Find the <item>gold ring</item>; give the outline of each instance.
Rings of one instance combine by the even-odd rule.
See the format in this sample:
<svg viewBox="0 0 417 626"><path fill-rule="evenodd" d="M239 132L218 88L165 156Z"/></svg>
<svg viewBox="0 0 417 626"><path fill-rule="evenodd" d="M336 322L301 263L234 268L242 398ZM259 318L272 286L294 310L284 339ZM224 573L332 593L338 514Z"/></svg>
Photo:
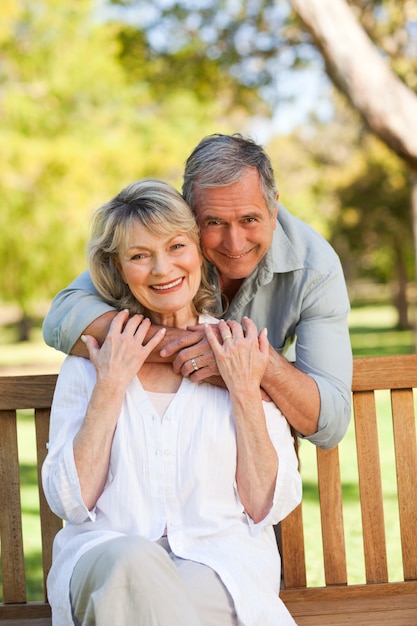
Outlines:
<svg viewBox="0 0 417 626"><path fill-rule="evenodd" d="M196 363L196 362L194 358L191 359L191 363L192 365L194 370L197 371L199 368Z"/></svg>
<svg viewBox="0 0 417 626"><path fill-rule="evenodd" d="M230 334L223 337L223 342L229 339L231 339L234 337Z"/></svg>

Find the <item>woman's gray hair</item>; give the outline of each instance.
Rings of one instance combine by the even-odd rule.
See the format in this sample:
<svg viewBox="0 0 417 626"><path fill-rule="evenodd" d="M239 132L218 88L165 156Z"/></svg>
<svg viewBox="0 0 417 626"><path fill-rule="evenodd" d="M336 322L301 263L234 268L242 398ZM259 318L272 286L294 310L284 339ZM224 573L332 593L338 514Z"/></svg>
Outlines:
<svg viewBox="0 0 417 626"><path fill-rule="evenodd" d="M262 147L249 138L245 138L240 134L226 135L214 134L204 138L193 151L186 161L182 191L184 198L195 213L194 187L218 187L230 185L238 181L246 168L256 168L259 175L261 189L269 210L272 215L277 205L277 189L271 161Z"/></svg>
<svg viewBox="0 0 417 626"><path fill-rule="evenodd" d="M207 263L202 256L199 237L199 230L194 216L190 208L179 193L173 187L162 181L154 179L142 179L126 187L118 195L98 209L94 214L91 238L87 246L88 261L91 278L97 290L104 299L118 309L127 309L132 313L142 313L143 309L125 283L117 267L118 256L126 247L132 227L135 223L139 223L154 235L168 236L178 233L186 235L195 243L202 261L202 278L199 290L193 300L196 313L213 313L215 304L215 295L213 286L208 282Z"/></svg>

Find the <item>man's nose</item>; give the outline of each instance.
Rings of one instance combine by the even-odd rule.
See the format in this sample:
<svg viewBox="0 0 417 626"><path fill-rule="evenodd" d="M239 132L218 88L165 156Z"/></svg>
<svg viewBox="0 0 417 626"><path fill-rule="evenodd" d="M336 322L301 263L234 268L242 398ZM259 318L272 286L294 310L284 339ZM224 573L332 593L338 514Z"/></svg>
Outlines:
<svg viewBox="0 0 417 626"><path fill-rule="evenodd" d="M240 254L244 250L245 242L245 235L242 229L236 226L232 226L227 229L224 239L225 248L226 247L230 254Z"/></svg>

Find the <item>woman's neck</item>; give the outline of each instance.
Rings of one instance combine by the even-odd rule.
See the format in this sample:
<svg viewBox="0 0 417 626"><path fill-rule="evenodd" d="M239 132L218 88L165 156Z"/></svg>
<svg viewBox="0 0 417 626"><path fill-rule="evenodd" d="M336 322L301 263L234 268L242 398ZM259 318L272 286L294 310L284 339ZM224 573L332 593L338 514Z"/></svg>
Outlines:
<svg viewBox="0 0 417 626"><path fill-rule="evenodd" d="M177 392L181 384L183 378L181 374L176 374L174 371L171 363L144 363L138 373L138 377L144 389L148 391L166 393L173 393Z"/></svg>
<svg viewBox="0 0 417 626"><path fill-rule="evenodd" d="M185 329L189 326L195 325L198 321L198 314L195 312L186 312L182 311L180 312L158 313L151 311L145 311L144 315L150 319L152 323L156 325L176 328Z"/></svg>

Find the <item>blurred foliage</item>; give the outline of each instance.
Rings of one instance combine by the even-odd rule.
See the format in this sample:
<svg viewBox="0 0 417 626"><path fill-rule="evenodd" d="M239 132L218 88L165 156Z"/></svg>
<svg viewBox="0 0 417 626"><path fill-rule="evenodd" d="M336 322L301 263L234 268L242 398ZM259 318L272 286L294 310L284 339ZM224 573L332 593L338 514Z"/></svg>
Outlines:
<svg viewBox="0 0 417 626"><path fill-rule="evenodd" d="M323 67L323 63L308 34L291 6L291 0L256 0L242 0L235 2L226 0L102 0L102 5L110 14L123 17L126 23L126 43L132 36L142 53L146 49L149 59L157 56L163 68L167 59L172 68L186 84L206 89L196 72L196 63L211 67L214 79L219 68L238 80L232 85L237 97L249 97L245 88L257 87L273 107L284 96L279 84L286 79L288 69L304 70L314 64ZM385 56L391 67L408 86L417 90L417 7L414 0L347 0L373 42ZM194 51L195 56L186 56L192 63L184 68L181 59L182 52Z"/></svg>
<svg viewBox="0 0 417 626"><path fill-rule="evenodd" d="M0 171L0 260L2 268L0 283L0 301L18 304L24 319L30 317L37 302L49 299L85 267L84 245L88 234L91 211L119 191L123 185L145 176L162 177L180 187L184 158L202 135L220 129L230 133L229 123L241 123L244 112L239 106L225 118L220 96L201 102L193 92L175 84L163 98L155 99L157 86L150 83L150 75L141 80L136 76L130 77L120 59L122 53L119 24L111 22L99 22L93 14L89 0L64 5L58 0L40 0L35 3L27 1L2 4L2 27L0 33L0 86L0 135L2 147L2 167Z"/></svg>

